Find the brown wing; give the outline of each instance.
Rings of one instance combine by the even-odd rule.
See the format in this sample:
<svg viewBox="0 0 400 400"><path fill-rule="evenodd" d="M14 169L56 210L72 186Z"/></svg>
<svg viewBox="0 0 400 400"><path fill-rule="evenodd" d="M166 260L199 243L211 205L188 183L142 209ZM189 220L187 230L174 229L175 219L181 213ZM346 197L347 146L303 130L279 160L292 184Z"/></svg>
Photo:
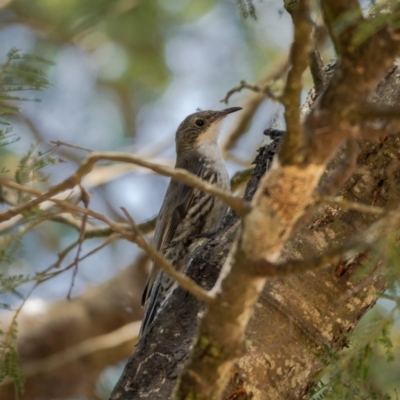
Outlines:
<svg viewBox="0 0 400 400"><path fill-rule="evenodd" d="M184 218L188 209L192 206L196 190L186 185L179 182L171 181L168 189L157 221L153 244L156 249L162 253L173 239L177 228ZM142 306L145 305L145 312L140 330L140 337L144 334L156 315L161 300L159 294L161 287L161 278L159 268L154 262L142 296ZM198 177L204 175L204 169L202 166L197 172Z"/></svg>
<svg viewBox="0 0 400 400"><path fill-rule="evenodd" d="M169 186L157 221L153 243L153 246L162 253L173 238L178 226L182 221L187 211L192 204L195 196L195 189L179 182L171 181ZM154 262L142 296L142 306L146 304L150 296L151 291L159 270L158 266ZM200 167L195 175L202 176L204 172L204 168Z"/></svg>

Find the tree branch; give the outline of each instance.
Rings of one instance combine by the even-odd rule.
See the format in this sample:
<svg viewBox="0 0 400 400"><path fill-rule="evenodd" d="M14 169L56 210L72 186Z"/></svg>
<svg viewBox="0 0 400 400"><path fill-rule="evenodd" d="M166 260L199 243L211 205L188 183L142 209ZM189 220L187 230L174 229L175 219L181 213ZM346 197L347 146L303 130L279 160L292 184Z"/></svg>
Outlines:
<svg viewBox="0 0 400 400"><path fill-rule="evenodd" d="M28 188L24 186L18 184L12 181L0 178L0 185L12 188L23 192L28 193L36 197L36 198L18 207L21 208L22 212L31 209L37 205L35 200L39 203L45 201L50 201L59 206L64 210L81 213L102 221L109 225L114 231L129 239L131 237L131 233L123 229L123 227L118 224L102 214L93 211L70 203L66 201L59 200L55 198L49 197L49 192L43 193L37 190ZM12 215L17 207L14 207L14 209L9 210ZM2 215L9 215L7 210Z"/></svg>
<svg viewBox="0 0 400 400"><path fill-rule="evenodd" d="M312 50L311 40L312 30L312 23L309 10L310 6L308 0L300 0L293 2L286 2L285 7L292 17L294 28L294 37L290 52L290 67L282 99L285 109L284 115L286 124L286 130L279 155L280 162L287 163L295 163L298 159L300 150L303 146L302 130L300 124L300 106L302 87L302 75L308 66L309 60L309 55Z"/></svg>
<svg viewBox="0 0 400 400"><path fill-rule="evenodd" d="M363 121L379 120L383 119L388 120L392 120L393 119L397 121L400 119L400 107L387 106L383 105L379 105L367 103L360 106L359 110L357 110L360 117Z"/></svg>
<svg viewBox="0 0 400 400"><path fill-rule="evenodd" d="M390 212L388 216L380 219L369 227L368 229L357 237L335 248L329 249L318 256L309 259L299 260L287 260L280 264L273 264L263 259L254 261L249 265L249 269L254 271L255 275L272 277L277 276L284 276L290 274L298 274L328 266L329 265L340 262L342 258L346 257L346 253L358 253L369 248L377 241L383 239L392 226L398 222L400 218L399 212ZM376 207L363 206L362 204L339 201L339 204L346 204L347 208L361 212L365 212L381 215L384 211Z"/></svg>
<svg viewBox="0 0 400 400"><path fill-rule="evenodd" d="M64 256L79 244L79 239L65 250L61 256L59 256L59 260L55 263L44 270L40 272L36 273L34 278L38 284L40 284L56 276L57 276L74 267L80 262L96 253L114 241L121 238L121 235L114 233L105 239L101 244L85 254L86 255L81 256L66 266L61 269L59 268ZM67 298L69 298L70 290L67 295ZM53 272L49 272L54 269L57 270Z"/></svg>
<svg viewBox="0 0 400 400"><path fill-rule="evenodd" d="M312 52L311 50L310 57L310 70L313 80L315 92L317 97L319 96L325 87L327 82L327 73L325 72L323 63L318 47L318 46L316 41L314 37L314 48Z"/></svg>
<svg viewBox="0 0 400 400"><path fill-rule="evenodd" d="M219 198L236 212L240 216L245 215L248 211L248 207L239 197L233 196L228 192L208 183L185 170L181 169L175 169L146 161L136 156L118 153L108 152L99 153L94 152L83 161L77 171L64 181L50 188L44 193L37 194L37 198L21 205L16 206L6 211L0 213L0 222L5 221L17 215L30 210L47 200L51 199L56 195L63 191L70 189L80 184L84 176L90 173L96 163L100 161L105 160L117 162L132 163L151 170L161 175L168 176L195 188ZM1 184L5 180L0 180Z"/></svg>
<svg viewBox="0 0 400 400"><path fill-rule="evenodd" d="M79 212L86 216L91 216L105 222L116 232L126 239L134 242L141 248L151 255L159 267L162 269L178 282L183 288L208 304L214 300L207 292L187 277L177 272L173 266L158 252L148 244L143 237L136 223L129 214L125 208L121 208L129 220L133 234L126 231L113 221L106 217L87 208L83 208L69 203L53 199L50 199L64 209ZM29 189L15 183L4 180L0 180L0 184L16 189L25 191L31 194L38 196L38 198L42 196L40 192L33 189ZM41 278L40 281L46 280L53 276L63 272L75 266L77 262L81 260L79 258L65 268L50 275L46 275L45 279ZM79 245L80 238L78 242Z"/></svg>
<svg viewBox="0 0 400 400"><path fill-rule="evenodd" d="M275 101L281 101L280 97L278 97L273 93L271 84L257 85L250 84L244 80L241 80L239 85L235 87L228 91L226 95L222 100L220 101L226 104L228 104L230 97L235 93L240 92L244 89L248 89L256 93L260 93L265 95L271 99Z"/></svg>
<svg viewBox="0 0 400 400"><path fill-rule="evenodd" d="M87 239L100 237L104 237L108 236L114 232L109 225L94 225L87 222L84 231L84 238ZM82 226L82 220L75 218L70 214L64 214L66 213L51 218L51 221L58 222L70 226L74 228L78 231L80 231ZM138 225L140 229L143 234L149 234L154 230L157 219L157 217L153 218L141 223ZM130 231L131 227L129 224L122 222L118 224L122 230Z"/></svg>

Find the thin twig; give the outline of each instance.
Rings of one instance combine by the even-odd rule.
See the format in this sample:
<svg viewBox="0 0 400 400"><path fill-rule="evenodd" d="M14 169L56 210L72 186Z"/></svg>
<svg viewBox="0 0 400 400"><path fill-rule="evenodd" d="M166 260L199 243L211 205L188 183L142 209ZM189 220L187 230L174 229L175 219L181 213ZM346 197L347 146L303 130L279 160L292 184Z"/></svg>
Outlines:
<svg viewBox="0 0 400 400"><path fill-rule="evenodd" d="M63 141L58 140L54 140L49 142L57 147L61 147L62 146L71 148L85 151L91 153L93 150L83 147L76 145Z"/></svg>
<svg viewBox="0 0 400 400"><path fill-rule="evenodd" d="M85 228L84 235L85 233L85 239L108 236L115 231L110 226L106 225L95 225L87 222ZM69 214L65 214L65 213L54 217L50 220L61 223L72 227L79 231L81 230L81 219L76 218ZM157 217L154 217L139 224L140 230L145 234L149 234L154 230L157 219ZM120 228L126 231L130 231L131 229L130 225L124 222L120 222L116 223L121 227Z"/></svg>
<svg viewBox="0 0 400 400"><path fill-rule="evenodd" d="M109 235L114 231L107 225L100 226L91 224L87 221L84 232L85 234L85 239L99 237L105 237ZM70 214L56 212L51 219L52 221L64 224L74 228L79 231L81 231L82 220L77 218ZM236 190L237 185L241 184L243 179L245 182L247 176L254 167L250 167L242 171L237 172L231 179L231 186L233 191ZM146 234L150 233L154 230L157 218L157 216L139 224L139 227L142 233ZM25 192L36 196L38 192L31 193L27 188L12 181L7 181L7 186L12 189ZM130 225L122 222L118 223L123 230L130 231ZM9 204L14 206L16 203L7 198L2 198ZM47 200L48 203L54 204L51 200ZM0 184L5 182L0 180Z"/></svg>
<svg viewBox="0 0 400 400"><path fill-rule="evenodd" d="M112 228L114 232L120 233L122 236L131 241L131 232L124 229L124 225L120 225L102 214L95 212L95 211L78 206L65 201L58 200L54 198L49 199L49 200L65 210L85 214L93 218L100 220L104 222ZM39 197L42 193L34 189L27 188L14 182L0 179L0 184L9 187L20 190Z"/></svg>
<svg viewBox="0 0 400 400"><path fill-rule="evenodd" d="M13 226L23 219L23 214L18 214L10 218L9 218L2 222L0 222L0 231L6 230ZM74 188L62 192L53 197L60 200L66 200L72 198L78 194L78 190L75 186ZM55 204L47 200L39 204L41 212L53 206ZM8 181L8 188L16 189L16 186L10 186L13 184L18 185L12 181ZM17 202L10 202L9 204L15 207L20 203ZM0 178L0 186L6 186L4 183L5 181ZM25 186L19 185L19 187L23 187Z"/></svg>
<svg viewBox="0 0 400 400"><path fill-rule="evenodd" d="M59 253L58 254L58 260L47 269L47 270L59 268L61 264L64 260L67 255L79 244L79 239L78 239L72 243Z"/></svg>
<svg viewBox="0 0 400 400"><path fill-rule="evenodd" d="M43 271L36 274L35 277L36 280L39 284L65 272L66 271L74 267L76 263L75 260L65 267L56 271L49 273L50 270L54 268L54 264L47 268ZM113 234L106 239L98 246L81 257L79 258L78 262L80 262L102 249L114 241L121 238L121 234Z"/></svg>
<svg viewBox="0 0 400 400"><path fill-rule="evenodd" d="M360 241L351 241L313 258L304 260L291 260L284 262L281 264L273 264L264 259L253 263L252 267L256 275L261 276L284 276L295 273L299 273L320 268L338 262L350 251L358 251L368 246L367 244Z"/></svg>
<svg viewBox="0 0 400 400"><path fill-rule="evenodd" d="M61 192L80 184L84 176L88 174L93 168L96 163L102 160L105 160L117 162L132 163L151 170L161 175L168 176L195 188L219 198L240 216L246 215L250 207L241 198L234 196L229 192L212 185L183 169L175 169L154 163L146 161L137 156L111 152L95 152L86 158L75 173L62 182L50 188L44 193L36 194L37 198L33 199L26 203L14 207L0 213L0 222L5 221L17 215L30 210L47 200L53 201L52 197ZM10 181L4 179L0 179L0 185Z"/></svg>
<svg viewBox="0 0 400 400"><path fill-rule="evenodd" d="M265 100L265 96L258 93L251 92L243 102L243 108L242 112L238 114L235 120L235 124L227 135L221 147L225 158L227 158L228 151L232 149L236 144L238 140L248 129L254 115L263 101ZM266 82L277 81L283 78L287 71L289 63L287 54L282 59L278 61L266 75L266 76L261 79L258 85L262 87ZM239 164L243 164L243 162L239 162Z"/></svg>
<svg viewBox="0 0 400 400"><path fill-rule="evenodd" d="M400 214L391 212L387 217L379 219L374 223L364 232L354 239L348 241L335 248L329 250L318 256L304 260L290 260L286 261L281 264L273 264L264 259L252 263L252 267L256 275L261 276L282 276L294 273L298 273L317 269L338 262L349 252L359 252L368 248L382 238L389 225L400 218Z"/></svg>
<svg viewBox="0 0 400 400"><path fill-rule="evenodd" d="M275 95L272 90L273 84L269 83L263 85L251 84L245 81L246 80L241 80L239 85L233 88L227 92L226 96L222 99L220 101L226 104L228 104L230 98L233 94L241 91L244 89L248 89L256 93L264 94L272 100L280 102L281 101L280 97Z"/></svg>
<svg viewBox="0 0 400 400"><path fill-rule="evenodd" d="M400 119L400 107L396 106L391 106L377 105L372 103L367 103L359 106L353 113L359 115L363 121L370 121L386 119L393 119L397 121Z"/></svg>
<svg viewBox="0 0 400 400"><path fill-rule="evenodd" d="M319 202L325 202L334 205L339 206L343 210L351 210L359 212L373 215L380 216L387 212L386 210L380 207L366 205L361 203L357 203L346 200L341 197L319 196L315 196L315 200ZM395 215L400 213L399 212L393 211L389 212Z"/></svg>
<svg viewBox="0 0 400 400"><path fill-rule="evenodd" d="M74 283L78 270L78 266L83 243L85 239L85 230L87 222L88 216L87 214L84 214L82 219L81 228L79 233L77 254L74 261L74 269L69 290L67 295L67 299L70 299L71 294ZM82 196L82 201L86 209L90 208L89 207L90 197L87 191L80 185Z"/></svg>
<svg viewBox="0 0 400 400"><path fill-rule="evenodd" d="M384 124L378 123L379 124L370 123L362 124L359 133L359 138L369 139L373 139L380 138L399 133L400 129L400 121L390 120L383 123Z"/></svg>
<svg viewBox="0 0 400 400"><path fill-rule="evenodd" d="M216 299L205 290L198 285L190 278L180 273L174 268L172 264L167 261L157 250L147 243L139 229L138 226L126 209L121 207L122 210L132 226L132 229L135 235L134 242L143 250L153 258L158 267L159 267L175 280L176 280L181 287L205 303L210 304L214 302Z"/></svg>

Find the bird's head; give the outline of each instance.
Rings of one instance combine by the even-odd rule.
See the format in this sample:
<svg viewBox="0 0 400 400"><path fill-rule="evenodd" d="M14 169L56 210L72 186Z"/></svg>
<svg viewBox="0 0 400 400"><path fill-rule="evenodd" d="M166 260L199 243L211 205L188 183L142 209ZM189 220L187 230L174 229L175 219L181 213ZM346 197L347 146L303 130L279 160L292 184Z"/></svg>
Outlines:
<svg viewBox="0 0 400 400"><path fill-rule="evenodd" d="M219 111L214 111L210 110L204 111L199 111L192 114L185 118L178 128L176 135L176 147L178 155L197 148L204 143L212 144L217 142L220 125L224 117L231 113L241 110L241 107L234 107Z"/></svg>

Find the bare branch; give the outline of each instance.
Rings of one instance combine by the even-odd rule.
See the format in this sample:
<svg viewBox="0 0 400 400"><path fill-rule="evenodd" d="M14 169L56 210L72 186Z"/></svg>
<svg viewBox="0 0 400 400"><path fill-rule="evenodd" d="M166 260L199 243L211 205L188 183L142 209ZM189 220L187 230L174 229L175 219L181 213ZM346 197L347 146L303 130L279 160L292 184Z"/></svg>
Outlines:
<svg viewBox="0 0 400 400"><path fill-rule="evenodd" d="M400 130L400 122L392 121L388 122L390 123L386 123L380 126L374 126L370 124L362 124L359 134L360 138L372 140L370 139L382 139L390 135L397 134Z"/></svg>
<svg viewBox="0 0 400 400"><path fill-rule="evenodd" d="M88 216L87 214L84 214L82 220L81 228L79 232L78 245L77 253L74 262L74 269L69 290L67 295L67 299L70 299L75 280L78 270L78 266L80 258L80 254L82 249L82 245L85 239L85 230L87 222ZM89 207L90 195L82 188L84 187L80 186L82 195L81 198L85 208L88 209Z"/></svg>
<svg viewBox="0 0 400 400"><path fill-rule="evenodd" d="M355 111L363 121L370 120L368 121L375 120L379 120L386 119L384 120L390 119L389 120L393 119L397 121L400 119L400 107L396 107L380 105L380 106L375 104L367 103L362 105L361 105L357 111Z"/></svg>
<svg viewBox="0 0 400 400"><path fill-rule="evenodd" d="M344 210L351 210L363 213L379 216L387 212L385 209L378 207L366 205L361 203L357 203L346 200L341 197L317 196L314 198L318 201L325 202L339 207ZM396 213L395 211L391 211L391 213Z"/></svg>
<svg viewBox="0 0 400 400"><path fill-rule="evenodd" d="M263 259L258 260L251 264L250 269L254 269L255 274L261 276L283 276L294 273L301 273L310 270L314 270L334 263L338 263L350 253L354 255L359 252L368 249L377 241L383 239L385 234L400 218L399 212L390 212L388 216L380 219L371 225L370 227L357 237L335 248L329 249L319 256L304 260L288 260L281 264L273 264ZM361 212L367 212L376 215L383 215L383 210L377 207L364 206L360 204L348 202L342 200L339 204L346 204L347 208Z"/></svg>
<svg viewBox="0 0 400 400"><path fill-rule="evenodd" d="M54 277L63 273L71 268L76 266L76 264L80 262L99 251L114 241L121 238L121 234L113 234L104 240L101 244L90 251L78 259L77 261L75 260L71 263L65 267L54 272L50 273L48 272L55 268L58 268L61 262L59 257L59 261L47 268L43 271L36 274L35 278L38 284L42 283ZM66 253L73 249L79 243L75 243L63 251Z"/></svg>
<svg viewBox="0 0 400 400"><path fill-rule="evenodd" d="M317 46L318 46L314 38L314 48L312 52L311 50L310 57L310 71L313 79L314 87L317 97L323 90L327 82L327 74L326 74L321 56Z"/></svg>
<svg viewBox="0 0 400 400"><path fill-rule="evenodd" d="M51 198L48 200L59 206L64 210L86 214L94 218L102 221L109 225L113 230L129 240L131 240L131 233L127 231L121 226L104 215L85 208L83 208L65 201L62 201L55 198ZM32 195L36 196L36 199L44 200L46 193L44 194L37 190L28 188L11 181L4 179L0 179L0 185L13 188ZM27 206L27 209L32 209L32 201L30 201Z"/></svg>
<svg viewBox="0 0 400 400"><path fill-rule="evenodd" d="M241 198L234 196L229 192L212 185L183 169L175 169L146 161L137 156L111 152L107 152L99 153L95 152L86 158L75 173L62 182L50 188L44 194L36 192L37 198L33 199L26 203L14 207L4 212L0 213L0 222L8 220L13 217L24 212L28 211L63 191L70 189L80 184L84 176L88 174L93 168L96 163L103 160L128 163L132 163L151 170L162 175L171 177L188 185L219 198L240 216L246 215L248 207ZM0 186L6 180L0 179Z"/></svg>
<svg viewBox="0 0 400 400"><path fill-rule="evenodd" d="M104 237L108 236L114 232L108 225L94 225L87 222L85 227L84 234L85 239L100 237ZM81 230L82 224L82 220L73 217L72 215L63 213L59 215L52 218L51 221L62 223L72 227L79 231ZM143 222L138 225L140 229L143 234L149 234L154 230L157 219L157 217L153 218ZM128 223L121 222L117 223L122 230L130 231L131 227Z"/></svg>
<svg viewBox="0 0 400 400"><path fill-rule="evenodd" d="M243 109L236 119L234 126L227 136L222 146L222 150L224 157L228 159L227 152L233 148L236 144L238 139L245 133L254 115L261 103L265 100L265 96L257 93L250 93L243 103ZM288 57L286 56L276 64L270 72L267 73L265 77L260 80L259 86L262 86L271 81L276 81L284 77L288 68Z"/></svg>
<svg viewBox="0 0 400 400"><path fill-rule="evenodd" d="M87 222L84 230L85 238L104 237L109 235L114 231L108 226L97 226ZM69 214L56 213L52 219L53 221L63 223L81 231L82 227L82 221ZM12 181L0 179L0 185L30 194L35 196L39 196L40 191L32 191L32 189L27 188ZM151 233L154 229L157 217L154 218L139 224L140 231L146 234ZM251 166L249 169L244 172L241 171L233 176L231 180L231 184L234 188L244 180L252 168ZM130 231L130 225L123 223L119 223L120 228L127 231ZM0 223L0 230L9 228L10 226L7 222ZM46 199L46 208L55 203L50 199ZM68 197L68 191L64 192L62 197ZM19 219L17 215L18 220L13 221L13 223L18 222ZM13 204L14 203L5 199L9 203ZM30 204L27 208L31 208ZM8 225L1 226L6 223ZM46 194L42 193L43 197Z"/></svg>
<svg viewBox="0 0 400 400"><path fill-rule="evenodd" d="M279 153L279 159L284 162L292 163L298 158L298 154L303 145L303 141L302 130L300 126L300 104L302 88L302 76L305 70L308 66L309 59L309 55L312 49L311 43L312 25L310 17L310 6L308 0L300 0L297 2L291 2L295 8L289 8L286 4L286 7L292 17L294 26L294 38L290 52L290 67L282 100L285 107L284 113L287 131L283 139L281 149Z"/></svg>
<svg viewBox="0 0 400 400"><path fill-rule="evenodd" d="M248 89L256 93L260 93L265 95L272 100L280 102L281 100L279 96L276 96L273 92L272 87L273 89L273 83L271 84L265 84L261 86L257 85L250 84L244 80L241 80L239 85L233 88L227 92L226 96L220 101L224 103L228 104L230 97L235 93L240 92L244 89Z"/></svg>
<svg viewBox="0 0 400 400"><path fill-rule="evenodd" d="M111 180L116 178L132 170L132 166L120 164L122 165L112 165L105 167L98 167L94 168L93 172L83 180L83 183L86 188L92 188L108 182ZM68 200L80 195L80 188L77 186L62 192L54 197L60 200ZM8 204L14 206L18 204L18 200L14 194L14 191L6 191L2 187L1 196L2 200ZM72 216L61 215L56 218L57 222L65 223L76 228L80 227L80 222ZM0 232L8 229L19 222L24 217L20 214L8 220L0 223ZM49 200L39 204L40 210L47 210L55 204ZM91 228L91 224L87 224L87 229Z"/></svg>
<svg viewBox="0 0 400 400"><path fill-rule="evenodd" d="M104 237L109 235L114 231L108 226L97 226L87 222L85 229L85 239L99 237ZM232 192L236 191L243 183L247 181L254 168L255 167L251 166L234 174L230 180ZM81 229L81 220L76 218L69 214L60 214L53 218L52 221L63 223L72 227L80 231ZM157 217L154 217L137 225L143 234L150 234L155 228ZM130 225L122 222L123 223L119 223L120 227L125 230L130 231L131 227Z"/></svg>
<svg viewBox="0 0 400 400"><path fill-rule="evenodd" d="M54 141L50 141L50 143L55 145L57 148L61 146L63 146L79 150L82 150L91 153L93 150L83 147L73 144L64 141L56 140L52 140Z"/></svg>

